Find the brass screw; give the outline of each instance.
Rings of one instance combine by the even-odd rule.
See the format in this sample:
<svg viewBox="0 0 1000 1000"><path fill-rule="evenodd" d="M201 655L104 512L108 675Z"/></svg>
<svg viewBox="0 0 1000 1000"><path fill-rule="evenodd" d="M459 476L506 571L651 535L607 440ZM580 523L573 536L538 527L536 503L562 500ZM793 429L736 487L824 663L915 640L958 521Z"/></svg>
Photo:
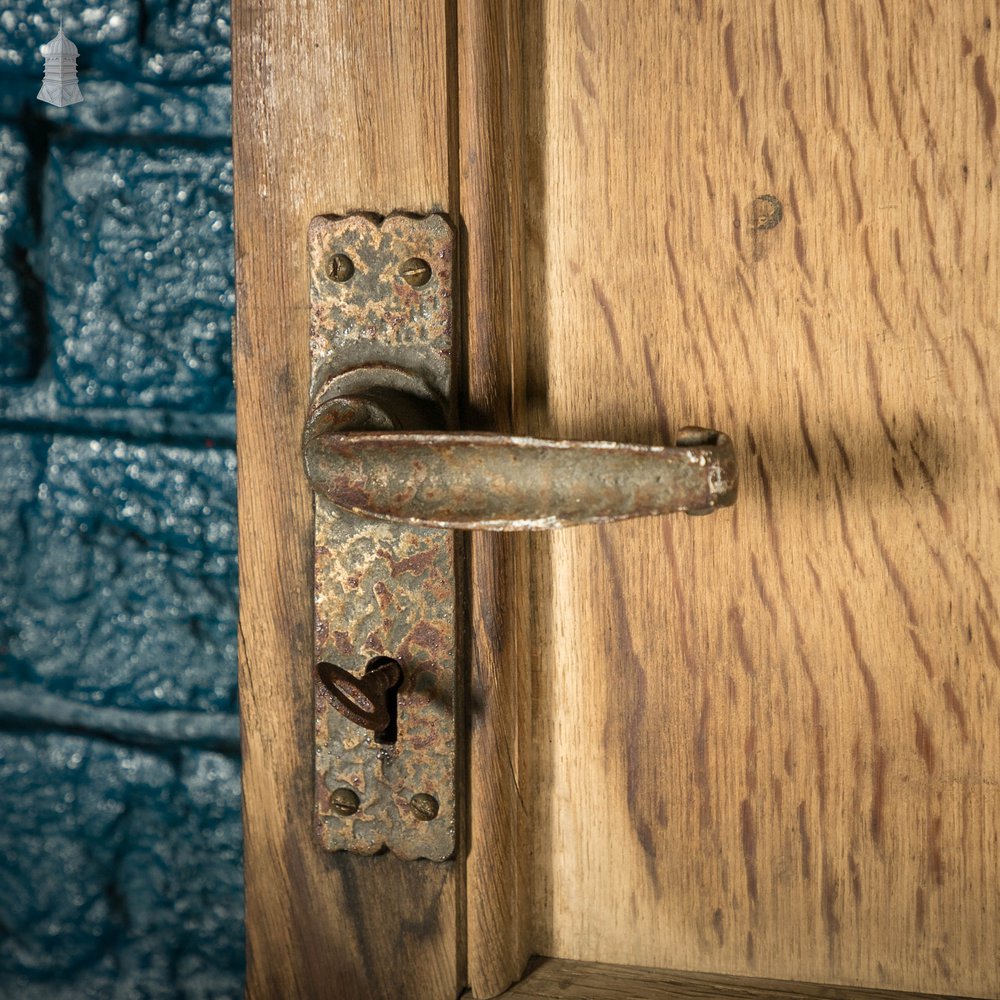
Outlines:
<svg viewBox="0 0 1000 1000"><path fill-rule="evenodd" d="M430 279L432 271L429 264L423 259L414 257L405 261L399 270L399 275L412 287L420 287L426 284Z"/></svg>
<svg viewBox="0 0 1000 1000"><path fill-rule="evenodd" d="M439 809L439 803L433 796L423 793L418 793L411 798L410 805L411 810L417 820L429 821L434 819L438 815Z"/></svg>
<svg viewBox="0 0 1000 1000"><path fill-rule="evenodd" d="M354 266L352 260L345 254L339 253L332 256L328 262L327 269L327 274L330 279L337 282L344 282L350 279L354 273Z"/></svg>
<svg viewBox="0 0 1000 1000"><path fill-rule="evenodd" d="M331 798L331 806L334 811L343 816L350 816L355 814L359 810L360 802L358 795L352 789L345 787L340 787L333 791Z"/></svg>

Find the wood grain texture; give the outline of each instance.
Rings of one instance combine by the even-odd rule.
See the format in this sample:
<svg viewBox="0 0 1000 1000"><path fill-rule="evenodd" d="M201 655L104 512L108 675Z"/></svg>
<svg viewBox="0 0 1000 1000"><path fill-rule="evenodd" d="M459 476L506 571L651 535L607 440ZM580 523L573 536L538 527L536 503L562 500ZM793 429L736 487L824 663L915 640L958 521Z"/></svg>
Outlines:
<svg viewBox="0 0 1000 1000"><path fill-rule="evenodd" d="M522 981L502 996L522 1000L699 1000L711 998L726 1000L930 1000L931 995L880 990L854 989L824 985L688 973L675 973L640 968L550 959L542 959L533 964Z"/></svg>
<svg viewBox="0 0 1000 1000"><path fill-rule="evenodd" d="M530 903L525 884L529 835L521 792L530 709L528 659L519 641L524 634L527 541L516 535L480 532L469 535L470 713L469 850L467 864L468 976L476 996L489 997L501 992L522 973L529 956ZM470 0L457 6L458 124L458 162L463 231L465 326L467 387L462 426L511 434L520 426L524 380L523 243L521 180L520 4L502 0Z"/></svg>
<svg viewBox="0 0 1000 1000"><path fill-rule="evenodd" d="M524 46L527 322L529 429L552 436L664 443L685 422L717 427L733 435L742 457L743 493L736 509L697 521L677 518L568 530L536 542L533 563L533 779L529 784L533 950L566 958L982 996L1000 996L1000 627L997 604L1000 441L997 120L999 10L988 2L637 2L548 0L525 11Z"/></svg>
<svg viewBox="0 0 1000 1000"><path fill-rule="evenodd" d="M391 856L369 858L323 852L312 839L313 736L312 725L311 495L303 472L300 440L308 399L308 285L306 273L306 227L312 215L327 213L449 210L451 203L448 26L444 2L312 2L292 5L273 0L234 5L234 148L236 187L236 259L238 306L235 345L238 415L240 534L240 680L243 739L246 890L248 956L247 995L254 1000L285 998L454 998L464 984L462 893L459 863L400 862Z"/></svg>

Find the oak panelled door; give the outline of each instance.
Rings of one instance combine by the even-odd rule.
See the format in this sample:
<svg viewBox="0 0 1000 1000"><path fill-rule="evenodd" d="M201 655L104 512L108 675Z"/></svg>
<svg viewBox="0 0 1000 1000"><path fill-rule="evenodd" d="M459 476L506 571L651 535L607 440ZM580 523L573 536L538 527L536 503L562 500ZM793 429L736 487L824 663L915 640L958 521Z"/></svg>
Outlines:
<svg viewBox="0 0 1000 1000"><path fill-rule="evenodd" d="M983 0L247 0L233 9L238 308L235 347L239 407L241 650L249 997L448 1000L469 987L475 996L667 997L700 995L691 980L636 967L982 997L1000 996L1000 398L1000 194L998 117L1000 8ZM315 214L447 212L461 240L461 427L661 445L684 423L719 428L733 437L742 472L740 501L710 518L665 517L517 536L466 536L466 710L460 848L451 862L325 852L312 837L312 498L300 457L309 368L306 226ZM558 959L530 973L530 955Z"/></svg>

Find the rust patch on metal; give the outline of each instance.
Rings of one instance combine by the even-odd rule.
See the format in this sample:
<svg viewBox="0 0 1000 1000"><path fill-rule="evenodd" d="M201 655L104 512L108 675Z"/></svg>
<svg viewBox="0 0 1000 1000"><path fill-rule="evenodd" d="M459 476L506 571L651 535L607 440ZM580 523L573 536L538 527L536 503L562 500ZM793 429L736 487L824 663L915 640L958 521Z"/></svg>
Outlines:
<svg viewBox="0 0 1000 1000"><path fill-rule="evenodd" d="M371 854L387 849L403 858L447 859L454 853L457 822L455 778L456 738L455 545L451 530L391 523L353 514L315 495L315 663L331 662L359 679L372 657L387 656L399 662L403 676L396 693L396 741L387 745L340 713L319 677L315 676L316 832L324 848ZM444 217L317 217L309 227L311 388L315 413L332 381L339 397L347 395L354 425L389 430L382 414L366 400L362 385L352 390L352 370L380 367L388 384L438 415L451 390L453 232ZM356 812L343 806L351 798L337 789L351 789L358 799ZM435 815L412 804L436 801ZM420 373L417 389L405 372ZM429 265L429 277L413 261Z"/></svg>
<svg viewBox="0 0 1000 1000"><path fill-rule="evenodd" d="M738 494L738 467L730 439L719 431L685 427L674 447L652 447L606 442L562 441L470 432L430 433L416 430L357 432L349 399L333 399L324 404L324 430L310 434L304 446L307 470L315 490L334 503L357 514L404 523L479 530L543 529L678 512L703 515L733 504ZM391 403L379 406L388 419ZM377 382L376 369L368 377ZM400 574L410 567L400 564Z"/></svg>

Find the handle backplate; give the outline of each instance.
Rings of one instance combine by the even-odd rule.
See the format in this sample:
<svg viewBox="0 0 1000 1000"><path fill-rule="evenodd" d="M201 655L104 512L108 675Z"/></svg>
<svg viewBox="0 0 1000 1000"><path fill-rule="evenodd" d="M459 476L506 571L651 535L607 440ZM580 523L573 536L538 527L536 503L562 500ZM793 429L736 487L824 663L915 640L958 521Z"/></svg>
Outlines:
<svg viewBox="0 0 1000 1000"><path fill-rule="evenodd" d="M345 709L318 673L315 677L316 830L325 848L371 854L387 849L404 858L448 859L454 853L456 832L455 779L457 708L455 610L455 536L452 530L380 521L349 512L317 493L314 511L315 664L334 664L360 680L372 658L391 657L401 667L402 679L395 691L395 743L381 742L375 733L342 714ZM453 230L443 216L316 217L309 226L311 396L317 395L326 383L360 367L383 366L416 372L434 398L437 411L451 399Z"/></svg>

